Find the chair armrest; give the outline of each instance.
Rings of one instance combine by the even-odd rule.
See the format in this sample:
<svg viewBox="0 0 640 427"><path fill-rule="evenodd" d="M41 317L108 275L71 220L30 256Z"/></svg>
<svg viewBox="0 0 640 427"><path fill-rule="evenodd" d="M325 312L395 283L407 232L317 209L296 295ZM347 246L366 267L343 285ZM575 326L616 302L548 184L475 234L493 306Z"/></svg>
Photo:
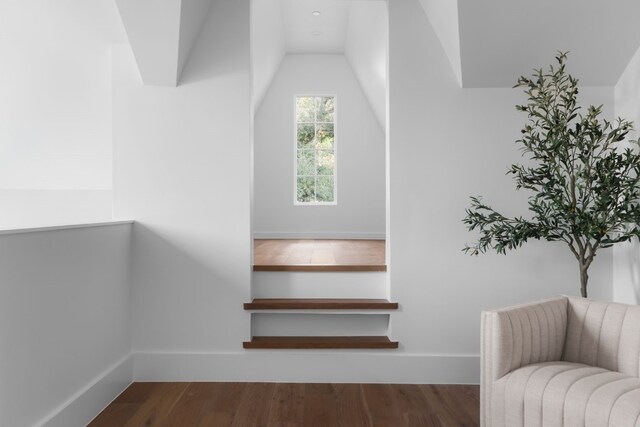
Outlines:
<svg viewBox="0 0 640 427"><path fill-rule="evenodd" d="M481 427L491 426L492 400L492 391L494 382L515 369L534 363L561 360L567 328L568 298L563 296L537 302L491 311L483 311L481 319L481 388L480 423Z"/></svg>
<svg viewBox="0 0 640 427"><path fill-rule="evenodd" d="M567 311L568 299L564 296L546 300L482 313L481 347L482 369L482 381L492 382L520 367L535 363L561 360L567 328Z"/></svg>

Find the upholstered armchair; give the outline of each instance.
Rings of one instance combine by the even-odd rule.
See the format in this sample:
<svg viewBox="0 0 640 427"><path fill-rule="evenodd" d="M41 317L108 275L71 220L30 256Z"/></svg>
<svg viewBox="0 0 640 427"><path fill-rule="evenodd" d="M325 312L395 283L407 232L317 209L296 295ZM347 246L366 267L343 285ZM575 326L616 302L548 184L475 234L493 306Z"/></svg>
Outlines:
<svg viewBox="0 0 640 427"><path fill-rule="evenodd" d="M481 427L554 427L591 426L595 427L614 426L627 427L640 426L640 307L563 296L543 301L482 313L481 365Z"/></svg>

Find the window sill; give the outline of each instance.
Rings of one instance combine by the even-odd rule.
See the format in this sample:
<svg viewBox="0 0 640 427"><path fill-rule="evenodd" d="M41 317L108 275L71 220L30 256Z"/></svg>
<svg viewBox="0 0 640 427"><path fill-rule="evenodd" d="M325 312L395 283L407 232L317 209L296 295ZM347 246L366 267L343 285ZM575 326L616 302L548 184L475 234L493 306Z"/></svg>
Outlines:
<svg viewBox="0 0 640 427"><path fill-rule="evenodd" d="M301 207L308 206L337 206L337 202L317 203L302 203L294 202L294 206L303 206Z"/></svg>

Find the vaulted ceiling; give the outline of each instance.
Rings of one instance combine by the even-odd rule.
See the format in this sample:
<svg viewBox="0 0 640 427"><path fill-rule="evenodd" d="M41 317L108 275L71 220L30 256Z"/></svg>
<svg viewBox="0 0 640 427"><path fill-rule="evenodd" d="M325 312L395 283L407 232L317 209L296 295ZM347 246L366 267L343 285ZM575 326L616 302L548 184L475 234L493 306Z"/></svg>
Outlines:
<svg viewBox="0 0 640 427"><path fill-rule="evenodd" d="M352 2L341 0L280 0L280 6L283 19L286 47L287 53L344 53L351 7Z"/></svg>
<svg viewBox="0 0 640 427"><path fill-rule="evenodd" d="M385 0L254 0L252 4L252 49L254 73L254 109L259 106L285 54L344 54L349 62L381 127L385 128L386 116L386 51L388 38L386 4Z"/></svg>

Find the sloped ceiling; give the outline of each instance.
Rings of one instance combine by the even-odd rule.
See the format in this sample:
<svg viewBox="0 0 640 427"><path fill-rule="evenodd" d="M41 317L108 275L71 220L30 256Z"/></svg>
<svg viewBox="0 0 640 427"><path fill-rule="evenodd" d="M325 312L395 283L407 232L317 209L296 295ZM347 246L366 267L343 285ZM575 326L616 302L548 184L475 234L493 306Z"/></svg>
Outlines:
<svg viewBox="0 0 640 427"><path fill-rule="evenodd" d="M351 2L343 0L280 0L285 32L286 50L290 54L330 53L339 54L344 52ZM319 16L312 15L314 11L321 12Z"/></svg>
<svg viewBox="0 0 640 427"><path fill-rule="evenodd" d="M258 108L277 71L283 57L287 54L344 54L351 66L380 125L384 130L386 121L386 57L388 40L386 0L253 0L252 5L252 42L253 92L254 112Z"/></svg>
<svg viewBox="0 0 640 427"><path fill-rule="evenodd" d="M381 128L386 131L386 94L387 70L388 20L387 10L385 2L353 1L349 17L344 53L357 78Z"/></svg>
<svg viewBox="0 0 640 427"><path fill-rule="evenodd" d="M141 76L145 85L176 86L183 68L204 21L212 0L115 0Z"/></svg>
<svg viewBox="0 0 640 427"><path fill-rule="evenodd" d="M569 67L585 86L614 86L625 67L640 44L640 26L637 22L640 15L640 3L636 0L614 0L600 1L566 0L420 0L446 51L453 68L463 87L511 87L519 75L530 73L533 68L543 67L552 62L557 50L570 51ZM456 16L453 5L457 6L457 23ZM455 44L457 30L459 41Z"/></svg>
<svg viewBox="0 0 640 427"><path fill-rule="evenodd" d="M251 43L253 78L253 85L252 108L255 113L260 106L267 91L276 74L285 54L285 42L284 25L281 10L280 0L254 0L251 5Z"/></svg>

